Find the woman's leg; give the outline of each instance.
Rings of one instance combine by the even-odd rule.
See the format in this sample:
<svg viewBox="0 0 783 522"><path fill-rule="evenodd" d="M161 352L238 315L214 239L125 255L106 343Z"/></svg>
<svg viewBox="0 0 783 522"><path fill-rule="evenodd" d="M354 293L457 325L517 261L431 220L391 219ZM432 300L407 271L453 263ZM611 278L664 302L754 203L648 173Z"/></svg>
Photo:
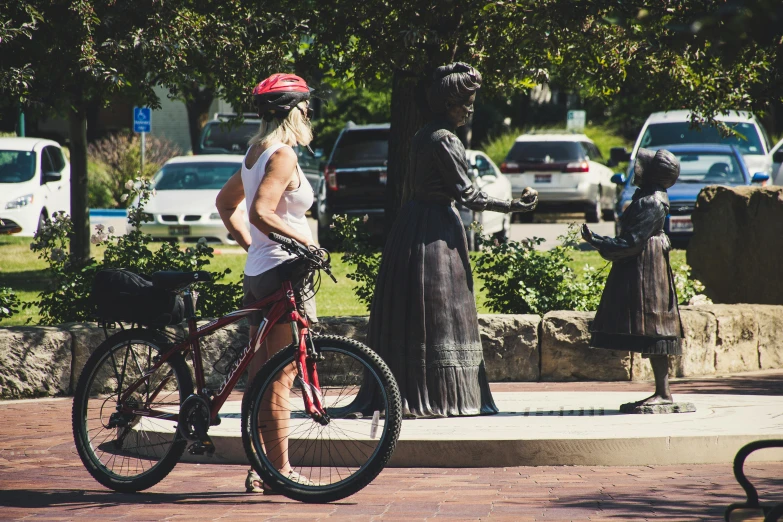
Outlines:
<svg viewBox="0 0 783 522"><path fill-rule="evenodd" d="M285 369L280 379L272 384L269 390L261 400L261 411L259 415L259 424L261 428L261 434L267 456L276 468L285 473L291 470L288 454L288 436L290 429L290 414L289 391L293 383L296 367L292 364L289 368ZM292 343L291 327L288 323L276 325L272 328L266 341L260 350L265 350L265 354L259 354L252 360L251 371L257 373L262 365L277 352Z"/></svg>

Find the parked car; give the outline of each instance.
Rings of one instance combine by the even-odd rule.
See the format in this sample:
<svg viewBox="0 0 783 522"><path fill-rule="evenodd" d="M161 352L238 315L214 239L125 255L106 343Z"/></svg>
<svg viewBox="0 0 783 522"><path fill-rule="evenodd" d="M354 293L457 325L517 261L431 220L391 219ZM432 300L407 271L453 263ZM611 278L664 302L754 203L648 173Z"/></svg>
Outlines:
<svg viewBox="0 0 783 522"><path fill-rule="evenodd" d="M512 199L512 186L509 180L489 157L482 152L470 149L466 151L468 162L471 167L469 173L476 186L481 190L493 197L507 200ZM486 211L476 212L459 205L460 215L464 225L468 227L475 221L481 225L484 233L493 236L501 242L507 241L512 218L510 214ZM472 239L473 235L466 229L470 248L475 250L475 243Z"/></svg>
<svg viewBox="0 0 783 522"><path fill-rule="evenodd" d="M770 155L772 159L772 184L777 185L783 185L783 138L770 150Z"/></svg>
<svg viewBox="0 0 783 522"><path fill-rule="evenodd" d="M258 132L261 119L255 114L245 114L242 122L231 121L238 117L234 114L220 114L215 114L214 119L205 124L200 137L198 151L193 154L243 154L247 153L249 139ZM323 178L320 159L322 150L311 153L307 147L297 146L293 148L297 154L300 167L311 185L315 194L322 190ZM315 204L316 200L314 195L314 204L311 210L316 220L318 210Z"/></svg>
<svg viewBox="0 0 783 522"><path fill-rule="evenodd" d="M681 165L680 176L676 184L668 189L670 208L665 224L665 231L676 244L686 243L693 233L693 226L691 218L699 192L706 186L711 185L736 186L762 182L768 180L768 175L761 173L750 174L740 149L733 145L695 144L697 145L674 145L665 147L676 156ZM624 185L616 209L618 216L622 215L630 204L634 193L637 188L633 183L633 176L627 178L622 174L616 174L613 179L616 183ZM621 233L619 218L616 224L616 235Z"/></svg>
<svg viewBox="0 0 783 522"><path fill-rule="evenodd" d="M240 155L215 155L183 156L173 158L166 162L152 179L154 194L145 206L148 222L142 224L142 230L157 239L193 242L203 237L208 241L226 244L236 244L222 222L215 205L217 194L226 182L241 166L244 156ZM239 207L242 212L245 206L243 201ZM134 201L132 205L137 205L139 201Z"/></svg>
<svg viewBox="0 0 783 522"><path fill-rule="evenodd" d="M616 192L611 180L613 173L611 169L602 163L603 159L600 152L593 142L583 134L526 134L518 137L499 168L510 179L514 197L519 197L526 186L532 187L539 192L539 201L536 212L559 211L584 212L586 221L593 223L600 221L602 217L609 220L613 219ZM532 220L533 213L526 213L521 216L527 220Z"/></svg>
<svg viewBox="0 0 783 522"><path fill-rule="evenodd" d="M715 118L724 123L737 133L723 136L717 126L692 127L690 121L690 111L684 110L651 113L646 121L638 137L633 149L630 153L624 148L614 148L610 151L612 162L631 161L640 147L654 149L683 144L715 144L734 145L741 153L751 174L764 173L771 179L773 175L769 139L763 127L752 113L732 110L728 115L721 115Z"/></svg>
<svg viewBox="0 0 783 522"><path fill-rule="evenodd" d="M334 243L330 231L333 216L342 214L359 217L368 216L367 224L373 237L381 238L384 227L384 213L388 156L389 124L357 125L349 122L338 136L324 171L325 185L318 195L319 216L318 223L319 242L326 248L334 248ZM511 199L511 184L492 161L483 152L468 150L467 156L476 185L494 197ZM475 220L482 224L485 233L492 234L501 240L507 236L510 225L509 215L492 212L475 213L463 208L459 213L466 228Z"/></svg>
<svg viewBox="0 0 783 522"><path fill-rule="evenodd" d="M70 214L70 167L59 144L53 141L37 138L0 138L0 233L10 234L14 233L24 236L33 236L42 225L57 211L63 211Z"/></svg>

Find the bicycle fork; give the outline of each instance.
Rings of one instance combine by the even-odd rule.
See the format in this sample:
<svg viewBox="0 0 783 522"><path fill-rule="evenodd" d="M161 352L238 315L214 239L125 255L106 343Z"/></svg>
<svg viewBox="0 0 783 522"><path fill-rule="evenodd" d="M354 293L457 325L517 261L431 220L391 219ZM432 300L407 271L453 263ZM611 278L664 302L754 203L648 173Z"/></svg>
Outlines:
<svg viewBox="0 0 783 522"><path fill-rule="evenodd" d="M296 332L297 328L295 321L292 325L293 338L299 338L299 347L296 360L297 374L296 382L303 392L305 410L312 419L324 426L329 425L330 419L324 408L324 398L320 389L316 364L320 357L316 352L309 333L309 329L304 329L300 332Z"/></svg>

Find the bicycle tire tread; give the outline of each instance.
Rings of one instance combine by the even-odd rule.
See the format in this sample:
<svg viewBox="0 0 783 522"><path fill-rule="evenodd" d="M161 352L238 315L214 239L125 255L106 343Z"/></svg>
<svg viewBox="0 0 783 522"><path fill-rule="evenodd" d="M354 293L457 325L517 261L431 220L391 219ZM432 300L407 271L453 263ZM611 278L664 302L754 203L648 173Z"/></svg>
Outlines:
<svg viewBox="0 0 783 522"><path fill-rule="evenodd" d="M379 355L362 343L346 337L334 335L313 336L313 341L316 346L320 343L337 343L349 346L349 351L358 352L358 357L367 359L379 373L388 397L388 405L384 421L389 427L385 438L380 444L384 445L383 450L376 454L369 465L359 474L340 487L323 491L305 490L280 481L271 473L267 471L261 461L255 453L249 432L249 413L261 387L268 378L273 368L277 367L288 358L293 358L298 347L293 344L277 353L263 366L254 379L249 389L250 393L248 400L243 402L242 423L242 436L246 454L253 467L266 482L274 485L276 489L289 498L308 503L319 503L336 501L356 493L371 483L385 467L395 450L401 428L402 415L401 396L395 379L391 371Z"/></svg>

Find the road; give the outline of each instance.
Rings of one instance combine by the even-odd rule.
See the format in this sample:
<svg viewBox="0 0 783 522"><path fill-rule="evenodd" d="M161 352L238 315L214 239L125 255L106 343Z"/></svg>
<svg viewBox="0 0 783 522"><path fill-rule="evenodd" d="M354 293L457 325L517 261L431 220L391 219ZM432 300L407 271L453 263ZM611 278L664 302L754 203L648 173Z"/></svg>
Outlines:
<svg viewBox="0 0 783 522"><path fill-rule="evenodd" d="M583 216L579 214L558 214L536 217L536 222L529 224L515 223L511 225L510 239L518 241L534 237L545 238L545 242L539 245L539 249L546 250L551 249L559 243L558 237L566 234L570 223L576 223L580 225L585 222ZM614 222L602 222L597 224L591 224L590 227L596 234L614 236ZM317 224L315 220L308 219L313 235L317 239Z"/></svg>

